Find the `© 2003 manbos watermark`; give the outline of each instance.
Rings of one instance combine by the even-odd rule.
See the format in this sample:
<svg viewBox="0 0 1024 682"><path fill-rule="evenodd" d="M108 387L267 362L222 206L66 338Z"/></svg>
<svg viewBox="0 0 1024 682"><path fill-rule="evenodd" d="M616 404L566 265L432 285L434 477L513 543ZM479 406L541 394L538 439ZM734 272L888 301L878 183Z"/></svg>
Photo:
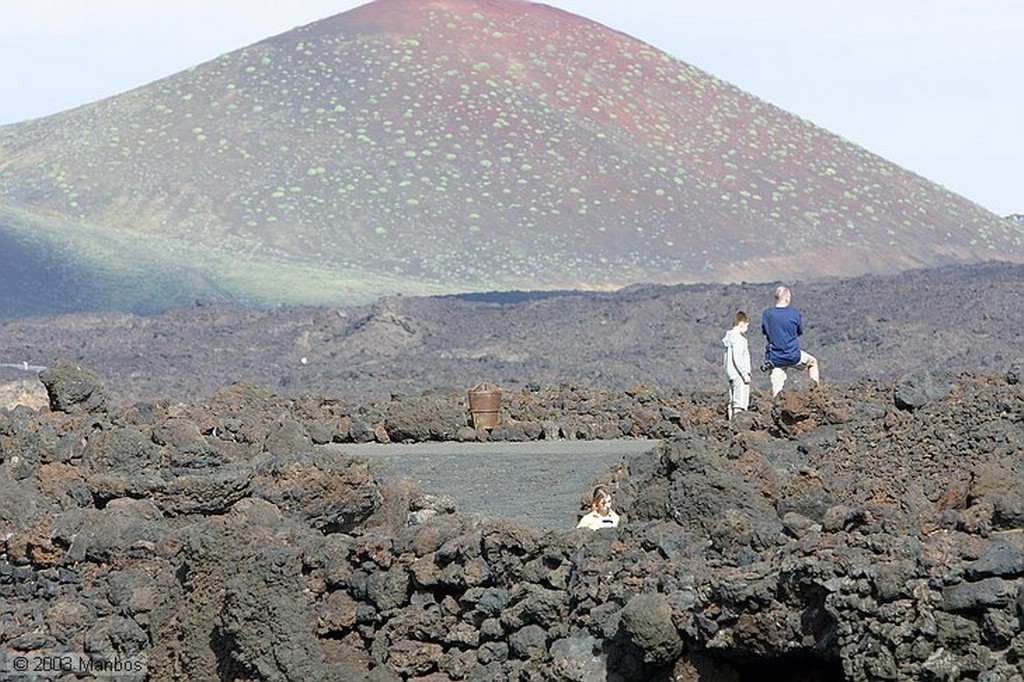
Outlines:
<svg viewBox="0 0 1024 682"><path fill-rule="evenodd" d="M65 674L76 675L89 675L96 678L145 679L149 676L145 660L142 656L118 656L108 657L75 652L49 652L15 653L8 651L0 651L0 678L5 679L32 680L37 679L42 680Z"/></svg>

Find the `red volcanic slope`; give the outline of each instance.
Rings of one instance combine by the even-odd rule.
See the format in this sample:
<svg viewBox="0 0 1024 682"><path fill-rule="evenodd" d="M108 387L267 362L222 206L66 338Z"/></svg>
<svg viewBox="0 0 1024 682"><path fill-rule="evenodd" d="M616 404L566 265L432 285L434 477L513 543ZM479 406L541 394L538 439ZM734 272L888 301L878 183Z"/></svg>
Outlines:
<svg viewBox="0 0 1024 682"><path fill-rule="evenodd" d="M285 33L127 94L54 117L0 129L0 202L126 231L158 234L273 261L314 263L339 270L397 273L453 290L619 285L637 282L768 280L868 273L992 259L1024 260L1023 230L935 184L622 33L548 6L512 0L378 0L368 5Z"/></svg>

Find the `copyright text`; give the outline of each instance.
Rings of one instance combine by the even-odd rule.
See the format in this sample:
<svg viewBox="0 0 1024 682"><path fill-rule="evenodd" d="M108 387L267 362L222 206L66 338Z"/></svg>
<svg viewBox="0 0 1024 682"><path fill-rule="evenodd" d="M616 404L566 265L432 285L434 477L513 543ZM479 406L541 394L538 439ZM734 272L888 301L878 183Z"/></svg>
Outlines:
<svg viewBox="0 0 1024 682"><path fill-rule="evenodd" d="M15 679L44 679L57 674L87 674L100 678L129 677L136 678L145 677L147 673L146 662L140 657L125 657L115 656L111 658L75 652L53 653L22 653L0 652L0 677L6 678L6 674L13 674Z"/></svg>

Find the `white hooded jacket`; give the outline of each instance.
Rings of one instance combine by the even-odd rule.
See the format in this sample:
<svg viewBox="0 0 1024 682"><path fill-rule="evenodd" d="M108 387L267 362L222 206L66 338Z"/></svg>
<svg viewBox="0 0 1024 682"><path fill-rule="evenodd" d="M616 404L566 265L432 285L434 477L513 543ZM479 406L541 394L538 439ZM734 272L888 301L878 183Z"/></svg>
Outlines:
<svg viewBox="0 0 1024 682"><path fill-rule="evenodd" d="M721 341L725 347L724 358L724 368L728 381L741 380L751 375L751 363L748 342L745 336L735 327L727 332Z"/></svg>

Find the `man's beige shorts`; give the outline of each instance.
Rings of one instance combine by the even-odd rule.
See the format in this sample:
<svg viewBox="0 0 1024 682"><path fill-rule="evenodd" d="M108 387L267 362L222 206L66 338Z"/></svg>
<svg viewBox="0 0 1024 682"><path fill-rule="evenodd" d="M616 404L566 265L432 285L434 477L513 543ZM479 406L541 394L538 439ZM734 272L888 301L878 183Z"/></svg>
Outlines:
<svg viewBox="0 0 1024 682"><path fill-rule="evenodd" d="M800 360L797 364L784 367L784 368L777 367L772 369L770 373L770 379L773 396L777 395L782 389L785 383L787 377L786 370L791 369L804 370L817 365L817 361L815 357L801 350Z"/></svg>

